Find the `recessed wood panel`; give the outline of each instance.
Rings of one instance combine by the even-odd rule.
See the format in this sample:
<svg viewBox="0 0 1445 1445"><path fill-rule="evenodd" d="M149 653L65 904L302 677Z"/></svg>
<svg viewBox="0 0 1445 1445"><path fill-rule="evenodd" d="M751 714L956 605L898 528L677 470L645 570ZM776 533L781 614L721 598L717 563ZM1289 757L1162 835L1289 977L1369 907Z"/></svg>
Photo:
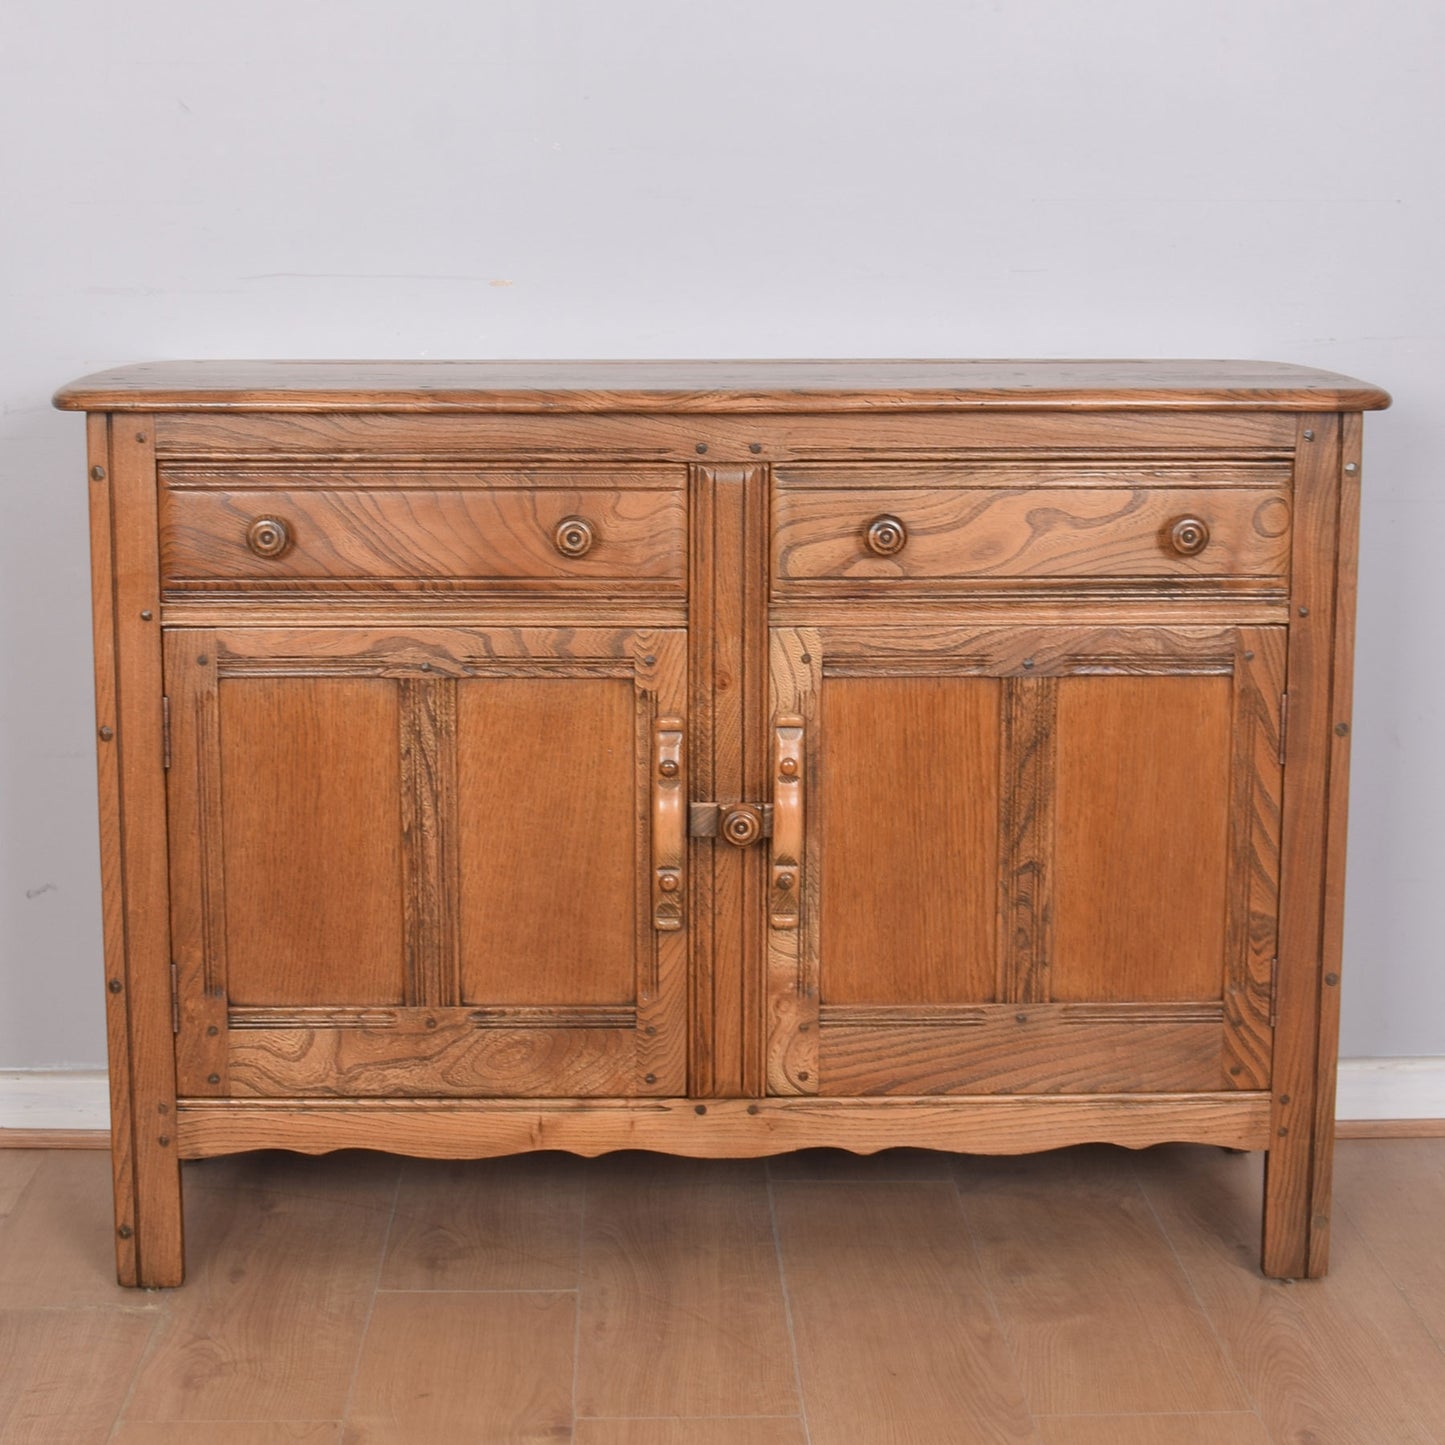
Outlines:
<svg viewBox="0 0 1445 1445"><path fill-rule="evenodd" d="M457 687L461 973L463 1001L469 1004L546 1006L625 1004L635 997L635 946L639 879L637 725L634 689L629 679L517 677L462 680Z"/></svg>
<svg viewBox="0 0 1445 1445"><path fill-rule="evenodd" d="M401 1002L404 990L397 690L389 680L360 678L223 678L219 684L222 773L226 944L229 1001L234 1005L357 1005Z"/></svg>
<svg viewBox="0 0 1445 1445"><path fill-rule="evenodd" d="M1221 997L1224 968L1231 757L1232 678L1227 675L1165 677L1074 676L1057 680L1057 773L1052 998L1063 1001L1203 1000Z"/></svg>
<svg viewBox="0 0 1445 1445"><path fill-rule="evenodd" d="M823 684L819 775L821 852L821 996L827 1004L987 1002L996 995L999 682L986 678L828 678Z"/></svg>

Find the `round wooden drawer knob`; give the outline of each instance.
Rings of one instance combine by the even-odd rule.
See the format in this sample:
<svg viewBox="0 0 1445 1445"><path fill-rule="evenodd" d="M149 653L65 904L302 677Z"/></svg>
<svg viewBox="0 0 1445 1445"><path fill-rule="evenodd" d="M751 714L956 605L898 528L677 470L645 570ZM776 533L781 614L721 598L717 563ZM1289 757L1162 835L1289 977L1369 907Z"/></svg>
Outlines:
<svg viewBox="0 0 1445 1445"><path fill-rule="evenodd" d="M247 544L255 555L269 559L281 556L291 545L291 535L287 525L281 518L263 517L252 521L247 532Z"/></svg>
<svg viewBox="0 0 1445 1445"><path fill-rule="evenodd" d="M590 523L583 518L572 516L563 519L556 527L553 538L557 550L566 557L577 558L584 556L594 545L595 537L594 530Z"/></svg>
<svg viewBox="0 0 1445 1445"><path fill-rule="evenodd" d="M1210 537L1209 527L1204 520L1193 517L1183 517L1174 522L1169 533L1169 541L1174 551L1181 556L1196 556L1208 545Z"/></svg>
<svg viewBox="0 0 1445 1445"><path fill-rule="evenodd" d="M895 516L885 514L874 519L866 529L865 540L870 551L879 556L894 556L903 549L908 539L907 530L903 522Z"/></svg>

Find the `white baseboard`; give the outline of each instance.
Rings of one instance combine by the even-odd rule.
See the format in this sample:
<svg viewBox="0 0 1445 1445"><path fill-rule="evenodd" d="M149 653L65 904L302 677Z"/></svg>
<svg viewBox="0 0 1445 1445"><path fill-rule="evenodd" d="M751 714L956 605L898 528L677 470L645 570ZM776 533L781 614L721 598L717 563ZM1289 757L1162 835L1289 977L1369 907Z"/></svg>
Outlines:
<svg viewBox="0 0 1445 1445"><path fill-rule="evenodd" d="M109 1096L107 1078L105 1071L2 1071L0 1075L0 1129L55 1131L75 1130L92 1131L109 1129Z"/></svg>
<svg viewBox="0 0 1445 1445"><path fill-rule="evenodd" d="M1445 1057L1349 1059L1340 1061L1336 1113L1339 1120L1445 1119ZM104 1130L109 1128L108 1088L104 1071L0 1071L0 1129L55 1130Z"/></svg>

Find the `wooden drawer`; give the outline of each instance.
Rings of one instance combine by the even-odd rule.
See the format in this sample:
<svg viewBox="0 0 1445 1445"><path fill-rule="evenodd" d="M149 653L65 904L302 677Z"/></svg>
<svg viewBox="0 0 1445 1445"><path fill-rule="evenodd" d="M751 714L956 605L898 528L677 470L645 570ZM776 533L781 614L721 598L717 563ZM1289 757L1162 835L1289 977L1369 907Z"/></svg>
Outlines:
<svg viewBox="0 0 1445 1445"><path fill-rule="evenodd" d="M1118 468L983 465L977 468L801 469L780 470L775 496L774 578L780 589L857 581L980 584L1068 580L1139 583L1242 579L1282 583L1288 569L1291 511L1287 468L1245 464L1237 467L1147 468L1134 473Z"/></svg>
<svg viewBox="0 0 1445 1445"><path fill-rule="evenodd" d="M160 500L160 561L167 592L235 590L294 592L365 590L451 592L569 588L682 593L686 582L687 534L685 474L681 468L640 468L625 472L381 470L164 469Z"/></svg>

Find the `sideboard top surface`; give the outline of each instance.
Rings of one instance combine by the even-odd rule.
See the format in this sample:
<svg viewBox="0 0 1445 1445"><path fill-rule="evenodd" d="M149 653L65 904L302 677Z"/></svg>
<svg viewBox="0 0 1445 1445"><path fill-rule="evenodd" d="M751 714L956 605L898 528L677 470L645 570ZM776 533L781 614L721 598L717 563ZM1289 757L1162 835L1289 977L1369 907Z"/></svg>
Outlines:
<svg viewBox="0 0 1445 1445"><path fill-rule="evenodd" d="M1382 409L1391 403L1386 391L1337 373L1275 362L1212 360L1035 360L321 361L150 361L99 372L63 386L53 400L62 410L143 411L553 413L635 413L940 412L996 409L1033 411L1220 410L1353 411Z"/></svg>

